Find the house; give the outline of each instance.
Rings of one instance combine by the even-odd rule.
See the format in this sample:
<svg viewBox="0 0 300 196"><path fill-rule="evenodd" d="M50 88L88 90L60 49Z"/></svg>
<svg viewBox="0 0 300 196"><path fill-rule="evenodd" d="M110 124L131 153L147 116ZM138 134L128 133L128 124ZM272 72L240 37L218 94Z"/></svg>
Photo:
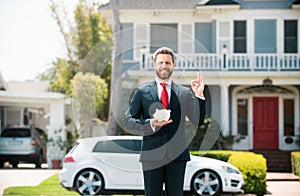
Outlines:
<svg viewBox="0 0 300 196"><path fill-rule="evenodd" d="M58 129L65 130L66 126L65 120L67 115L67 110L70 100L65 95L58 93L50 92L50 85L48 81L35 82L31 81L23 82L5 82L0 71L0 121L1 129L8 125L16 125L20 126L27 125L34 125L39 127L46 131L49 138L58 136L56 132ZM52 160L53 151L59 152L54 147L48 145L47 152L47 156L49 168L51 168L51 158ZM62 138L66 137L63 131L61 134Z"/></svg>
<svg viewBox="0 0 300 196"><path fill-rule="evenodd" d="M243 139L233 145L233 149L240 150L265 150L286 151L299 150L300 128L300 101L299 97L300 81L300 0L294 0L163 0L121 0L119 6L123 38L123 68L126 75L123 86L128 89L128 94L132 93L134 86L153 79L152 54L159 46L167 46L173 49L177 54L176 64L177 74L172 78L184 85L189 85L189 81L195 77L195 71L202 71L207 85L205 94L207 101L208 114L220 124L223 134L241 135ZM112 15L111 6L108 2L99 9L100 13L112 25Z"/></svg>

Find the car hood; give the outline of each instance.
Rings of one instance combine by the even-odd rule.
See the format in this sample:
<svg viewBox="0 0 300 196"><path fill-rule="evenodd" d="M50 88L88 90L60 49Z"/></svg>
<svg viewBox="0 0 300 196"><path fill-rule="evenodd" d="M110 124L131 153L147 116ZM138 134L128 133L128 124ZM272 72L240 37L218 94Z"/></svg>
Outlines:
<svg viewBox="0 0 300 196"><path fill-rule="evenodd" d="M234 168L237 170L239 170L236 167L231 164L227 163L228 162L218 160L216 159L210 158L199 156L197 156L191 155L191 163L196 163L194 164L201 163L203 166L203 164L208 165L213 165L226 166Z"/></svg>

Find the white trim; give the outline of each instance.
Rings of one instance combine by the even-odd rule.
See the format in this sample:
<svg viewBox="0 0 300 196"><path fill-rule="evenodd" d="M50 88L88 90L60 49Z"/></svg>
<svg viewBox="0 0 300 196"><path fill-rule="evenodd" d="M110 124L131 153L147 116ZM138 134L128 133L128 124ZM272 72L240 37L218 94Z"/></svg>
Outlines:
<svg viewBox="0 0 300 196"><path fill-rule="evenodd" d="M277 36L276 40L277 38L276 52L280 54L283 54L284 52L284 19L280 18L277 18L276 25Z"/></svg>
<svg viewBox="0 0 300 196"><path fill-rule="evenodd" d="M220 85L220 95L222 102L221 100L220 106L221 120L220 125L222 132L224 135L228 135L230 130L229 129L229 94L228 89L229 85L224 82L223 85Z"/></svg>
<svg viewBox="0 0 300 196"><path fill-rule="evenodd" d="M298 19L298 24L297 22L298 30L298 38L297 36L298 42L298 51L296 52L300 53L300 19ZM300 9L300 4L299 7Z"/></svg>

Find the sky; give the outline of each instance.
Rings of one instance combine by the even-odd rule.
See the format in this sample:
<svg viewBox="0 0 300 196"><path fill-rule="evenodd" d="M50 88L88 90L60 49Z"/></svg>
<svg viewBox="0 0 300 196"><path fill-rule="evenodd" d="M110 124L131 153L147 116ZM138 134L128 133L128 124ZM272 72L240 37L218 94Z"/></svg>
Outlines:
<svg viewBox="0 0 300 196"><path fill-rule="evenodd" d="M58 27L55 21L51 15L50 6L50 0L0 0L0 71L5 81L20 81L35 80L37 75L45 71L51 67L51 62L58 57L66 57L66 51L63 40ZM63 3L70 11L74 10L77 0L64 0Z"/></svg>

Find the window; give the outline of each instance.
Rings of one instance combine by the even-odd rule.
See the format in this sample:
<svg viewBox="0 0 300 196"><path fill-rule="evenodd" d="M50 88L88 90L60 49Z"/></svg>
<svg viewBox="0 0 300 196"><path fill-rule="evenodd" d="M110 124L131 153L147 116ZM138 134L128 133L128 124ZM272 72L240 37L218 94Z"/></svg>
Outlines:
<svg viewBox="0 0 300 196"><path fill-rule="evenodd" d="M137 154L140 153L141 145L141 141L135 140L107 140L105 141L99 141L95 146L93 150L93 152L114 153L133 153Z"/></svg>
<svg viewBox="0 0 300 196"><path fill-rule="evenodd" d="M254 29L255 27L254 34L254 44L255 42L254 49L255 53L276 53L277 51L277 27L276 23L277 24L275 19L258 19L254 20Z"/></svg>
<svg viewBox="0 0 300 196"><path fill-rule="evenodd" d="M151 30L150 34L151 38L151 53L154 53L157 48L164 46L171 48L174 52L176 52L178 51L178 33L177 28L178 30L177 24L151 24Z"/></svg>
<svg viewBox="0 0 300 196"><path fill-rule="evenodd" d="M293 136L294 134L294 100L292 99L285 99L284 102L284 135L287 136Z"/></svg>
<svg viewBox="0 0 300 196"><path fill-rule="evenodd" d="M297 41L298 43L297 36L298 32L297 31L298 27L297 22L297 20L287 20L285 21L284 22L284 52L287 53L296 53L298 52L298 48Z"/></svg>
<svg viewBox="0 0 300 196"><path fill-rule="evenodd" d="M246 33L246 21L234 21L234 53L246 53L247 44Z"/></svg>
<svg viewBox="0 0 300 196"><path fill-rule="evenodd" d="M248 135L248 100L246 99L239 99L237 100L238 108L238 134L243 135Z"/></svg>
<svg viewBox="0 0 300 196"><path fill-rule="evenodd" d="M10 128L12 129L7 128L9 129L4 129L2 133L1 132L1 137L31 137L31 133L30 129L16 128Z"/></svg>

